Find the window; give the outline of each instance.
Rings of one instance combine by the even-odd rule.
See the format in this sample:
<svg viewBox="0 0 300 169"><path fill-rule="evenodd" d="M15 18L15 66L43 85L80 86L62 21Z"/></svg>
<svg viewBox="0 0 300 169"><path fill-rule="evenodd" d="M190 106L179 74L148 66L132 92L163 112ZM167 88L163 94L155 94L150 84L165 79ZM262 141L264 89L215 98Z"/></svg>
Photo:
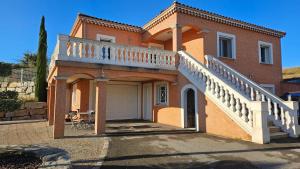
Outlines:
<svg viewBox="0 0 300 169"><path fill-rule="evenodd" d="M235 35L229 34L218 32L217 35L217 49L218 57L221 57L235 59L236 57L236 44Z"/></svg>
<svg viewBox="0 0 300 169"><path fill-rule="evenodd" d="M260 41L258 42L259 50L259 62L265 64L273 64L273 59L272 44L270 43Z"/></svg>
<svg viewBox="0 0 300 169"><path fill-rule="evenodd" d="M115 43L115 39L117 39L113 36L104 35L100 34L97 34L97 38L96 36L97 40L99 40L101 42L111 43ZM111 50L110 48L106 49L108 50L107 53L108 59L110 59L111 54ZM104 60L105 57L105 49L103 46L102 51L102 56Z"/></svg>
<svg viewBox="0 0 300 169"><path fill-rule="evenodd" d="M274 94L275 94L275 86L272 84L261 84L260 86L266 90Z"/></svg>
<svg viewBox="0 0 300 169"><path fill-rule="evenodd" d="M168 102L168 87L167 83L159 83L157 84L156 85L156 104L158 105L163 104L167 104Z"/></svg>

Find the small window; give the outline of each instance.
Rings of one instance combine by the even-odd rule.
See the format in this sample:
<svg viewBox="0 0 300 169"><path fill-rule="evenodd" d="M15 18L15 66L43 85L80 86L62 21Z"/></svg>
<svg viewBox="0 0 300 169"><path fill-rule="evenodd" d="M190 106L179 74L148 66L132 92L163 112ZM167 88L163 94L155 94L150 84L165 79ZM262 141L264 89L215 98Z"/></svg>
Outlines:
<svg viewBox="0 0 300 169"><path fill-rule="evenodd" d="M273 64L272 48L272 44L270 43L259 41L259 62L265 64Z"/></svg>
<svg viewBox="0 0 300 169"><path fill-rule="evenodd" d="M217 34L217 43L218 57L230 58L234 59L236 58L235 53L235 35L227 34L219 32Z"/></svg>
<svg viewBox="0 0 300 169"><path fill-rule="evenodd" d="M156 87L156 102L158 105L161 104L167 104L167 102L168 96L167 98L168 93L167 84L165 83L159 83L161 84L157 84Z"/></svg>

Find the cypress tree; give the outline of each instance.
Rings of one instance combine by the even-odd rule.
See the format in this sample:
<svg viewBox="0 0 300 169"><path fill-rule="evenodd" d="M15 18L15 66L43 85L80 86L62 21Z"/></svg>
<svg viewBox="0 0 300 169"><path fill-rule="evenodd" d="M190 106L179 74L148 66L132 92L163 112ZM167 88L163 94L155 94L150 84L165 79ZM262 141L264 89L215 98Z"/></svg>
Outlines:
<svg viewBox="0 0 300 169"><path fill-rule="evenodd" d="M37 71L35 85L35 96L38 102L39 101L45 101L47 100L47 96L46 85L47 87L46 78L47 60L46 56L47 50L47 33L45 29L45 20L44 15L41 20L39 36L39 40L37 56L36 67Z"/></svg>

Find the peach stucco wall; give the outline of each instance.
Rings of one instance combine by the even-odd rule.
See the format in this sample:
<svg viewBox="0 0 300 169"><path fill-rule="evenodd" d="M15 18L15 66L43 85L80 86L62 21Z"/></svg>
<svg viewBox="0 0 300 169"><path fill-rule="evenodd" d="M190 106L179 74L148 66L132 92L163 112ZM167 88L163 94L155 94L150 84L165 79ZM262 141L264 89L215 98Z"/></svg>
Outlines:
<svg viewBox="0 0 300 169"><path fill-rule="evenodd" d="M88 39L92 39L96 40L96 38L97 34L101 34L110 36L114 36L116 39L116 43L121 44L128 45L141 46L142 44L141 39L142 37L140 33L126 31L110 28L97 25L93 24L86 24L85 27L85 29L83 33L84 37Z"/></svg>

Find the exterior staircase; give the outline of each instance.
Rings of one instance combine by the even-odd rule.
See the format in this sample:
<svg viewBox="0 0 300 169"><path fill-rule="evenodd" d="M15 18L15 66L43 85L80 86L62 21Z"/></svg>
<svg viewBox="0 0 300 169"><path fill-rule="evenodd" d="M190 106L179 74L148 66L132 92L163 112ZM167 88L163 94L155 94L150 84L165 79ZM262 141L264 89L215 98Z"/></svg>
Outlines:
<svg viewBox="0 0 300 169"><path fill-rule="evenodd" d="M280 98L264 89L251 80L217 59L211 56L205 55L205 65L194 58L194 57L183 51L179 51L179 63L178 70L183 75L211 100L245 131L252 137L252 141L261 144L270 142L270 139L273 139L285 137L298 137L300 129L298 123L297 114L298 106L296 102L286 101L281 100Z"/></svg>

